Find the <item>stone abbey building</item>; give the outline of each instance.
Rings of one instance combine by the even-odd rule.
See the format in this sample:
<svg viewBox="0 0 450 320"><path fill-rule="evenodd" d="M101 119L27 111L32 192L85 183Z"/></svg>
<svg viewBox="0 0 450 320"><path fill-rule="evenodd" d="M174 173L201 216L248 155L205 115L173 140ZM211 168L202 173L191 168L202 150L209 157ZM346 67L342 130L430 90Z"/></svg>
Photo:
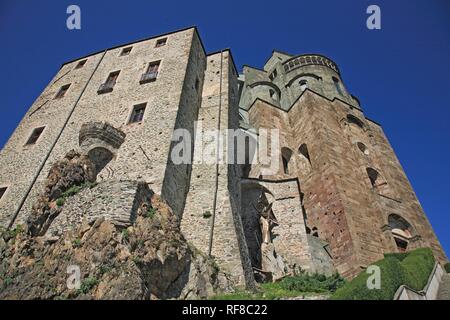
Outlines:
<svg viewBox="0 0 450 320"><path fill-rule="evenodd" d="M379 124L365 117L358 99L347 91L337 64L328 58L318 54L291 55L275 50L262 69L248 66L239 75L229 49L206 54L196 28L192 27L108 49L65 63L27 112L0 154L0 225L8 229L25 222L53 163L72 149L84 153L96 163L97 179L103 183L92 196L75 208L73 217L56 217L46 232L55 234L79 223L78 218L102 215L122 223L133 223L135 203L140 196L137 182L144 182L164 199L179 218L181 230L189 242L205 253L214 256L220 268L229 274L237 283L250 285L256 280L275 278L300 269L325 273L337 271L348 277L352 277L388 252L398 252L420 247L431 247L438 261L445 263L447 259L395 154ZM177 142L172 139L174 129L186 129L193 136L208 130L241 129L248 151L246 164L174 163L170 156ZM249 163L260 128L278 129L280 142L279 170L270 175L263 175L260 165ZM187 142L193 156L198 151L194 139ZM102 201L103 206L95 206L96 201Z"/></svg>

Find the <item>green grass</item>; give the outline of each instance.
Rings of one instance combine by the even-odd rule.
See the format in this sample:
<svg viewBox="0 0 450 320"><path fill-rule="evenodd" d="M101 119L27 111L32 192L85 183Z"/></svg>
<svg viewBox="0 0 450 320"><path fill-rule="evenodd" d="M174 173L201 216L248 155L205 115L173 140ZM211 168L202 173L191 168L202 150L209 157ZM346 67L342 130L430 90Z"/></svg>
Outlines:
<svg viewBox="0 0 450 320"><path fill-rule="evenodd" d="M75 195L85 188L92 188L98 184L95 182L86 182L80 185L76 185L72 186L61 194L61 198L60 196L56 201L56 205L59 206L63 206L67 198L68 198Z"/></svg>
<svg viewBox="0 0 450 320"><path fill-rule="evenodd" d="M280 281L272 283L262 283L256 292L251 292L243 290L238 290L232 293L222 294L214 296L210 299L217 300L274 300L284 298L289 298L303 296L308 296L320 294L329 295L344 284L346 281L337 274L329 277L318 274L312 274L302 273L295 276L289 276L284 278Z"/></svg>
<svg viewBox="0 0 450 320"><path fill-rule="evenodd" d="M378 261L373 264L379 266L381 271L381 289L367 289L367 278L372 275L362 271L358 276L338 290L330 298L334 300L392 300L398 288L404 284L418 291L423 289L426 284L434 266L434 258L430 249L426 248L422 248L403 254L387 254L384 259Z"/></svg>

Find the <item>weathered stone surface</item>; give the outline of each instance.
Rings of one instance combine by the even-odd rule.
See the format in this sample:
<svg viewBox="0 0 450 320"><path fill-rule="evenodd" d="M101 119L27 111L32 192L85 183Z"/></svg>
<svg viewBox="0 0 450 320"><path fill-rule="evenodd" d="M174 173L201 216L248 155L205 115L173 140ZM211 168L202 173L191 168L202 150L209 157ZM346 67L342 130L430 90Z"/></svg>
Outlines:
<svg viewBox="0 0 450 320"><path fill-rule="evenodd" d="M95 167L91 161L85 156L79 154L72 150L65 156L63 160L56 162L51 168L47 178L44 190L34 205L31 213L27 219L28 232L32 235L43 235L47 230L54 219L60 214L61 210L56 201L61 198L66 191L73 187L78 187L84 184L95 182Z"/></svg>
<svg viewBox="0 0 450 320"><path fill-rule="evenodd" d="M2 263L0 267L0 299L161 299L180 298L185 299L204 298L215 293L220 286L227 288L223 281L224 277L212 261L190 247L179 230L177 217L158 196L154 195L147 204L141 204L135 223L132 227L122 228L103 218L99 218L91 223L85 221L81 226L64 234L56 240L45 237L35 237L22 233L0 244L0 256ZM70 266L79 266L81 273L81 289L70 289L66 286L69 275L66 270ZM153 208L150 215L149 207Z"/></svg>

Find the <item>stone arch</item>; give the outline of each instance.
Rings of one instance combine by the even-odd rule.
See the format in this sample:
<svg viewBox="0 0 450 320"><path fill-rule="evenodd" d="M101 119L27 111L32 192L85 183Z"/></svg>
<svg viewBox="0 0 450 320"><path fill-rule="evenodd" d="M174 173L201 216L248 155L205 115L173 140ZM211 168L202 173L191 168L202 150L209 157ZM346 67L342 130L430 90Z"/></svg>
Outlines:
<svg viewBox="0 0 450 320"><path fill-rule="evenodd" d="M126 134L115 128L111 125L105 122L89 122L82 125L79 134L79 144L83 153L89 157L96 167L96 175L106 167L116 156L118 150L124 141ZM112 177L113 173L108 173L108 177Z"/></svg>
<svg viewBox="0 0 450 320"><path fill-rule="evenodd" d="M300 73L292 78L286 85L286 87L290 87L297 79L305 77L313 78L318 81L322 80L322 78L321 77L316 75L312 73Z"/></svg>
<svg viewBox="0 0 450 320"><path fill-rule="evenodd" d="M88 151L88 156L90 160L94 163L96 171L96 175L98 175L114 157L114 154L109 150L103 147L96 147Z"/></svg>
<svg viewBox="0 0 450 320"><path fill-rule="evenodd" d="M257 81L259 82L252 83L250 86L252 89L258 86L267 86L271 88L275 91L278 96L278 100L281 100L281 91L278 87L278 86L271 82L267 81Z"/></svg>
<svg viewBox="0 0 450 320"><path fill-rule="evenodd" d="M360 119L353 115L349 114L346 117L347 121L349 124L353 124L357 126L362 129L365 129L364 123Z"/></svg>
<svg viewBox="0 0 450 320"><path fill-rule="evenodd" d="M311 163L310 156L307 145L308 144L304 143L298 148L298 153L300 161L299 162L299 167L300 171L305 172L306 174L310 172L311 170Z"/></svg>
<svg viewBox="0 0 450 320"><path fill-rule="evenodd" d="M262 266L263 255L262 257L261 245L263 240L263 233L261 227L260 220L261 214L265 208L271 207L275 201L275 198L272 192L262 185L257 182L247 180L242 183L241 214L242 222L244 227L245 239L249 253L250 259L252 266L255 270L260 270Z"/></svg>
<svg viewBox="0 0 450 320"><path fill-rule="evenodd" d="M411 240L416 234L415 230L411 224L404 218L397 214L393 213L388 216L388 226L397 248L400 252L406 251Z"/></svg>
<svg viewBox="0 0 450 320"><path fill-rule="evenodd" d="M372 189L376 191L379 194L390 197L391 195L390 187L387 181L379 171L373 168L367 166L366 171L369 179L372 186Z"/></svg>
<svg viewBox="0 0 450 320"><path fill-rule="evenodd" d="M290 173L292 170L291 166L292 166L291 160L292 158L292 154L293 154L292 150L286 147L284 147L281 149L281 153L283 168L283 173L286 174L290 174Z"/></svg>

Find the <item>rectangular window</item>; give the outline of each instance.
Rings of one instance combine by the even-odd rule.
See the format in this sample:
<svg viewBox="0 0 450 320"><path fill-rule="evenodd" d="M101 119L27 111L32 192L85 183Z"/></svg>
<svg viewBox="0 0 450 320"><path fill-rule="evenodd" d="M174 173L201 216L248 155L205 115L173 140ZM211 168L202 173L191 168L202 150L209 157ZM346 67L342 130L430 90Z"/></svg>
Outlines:
<svg viewBox="0 0 450 320"><path fill-rule="evenodd" d="M67 85L62 86L58 92L55 97L55 99L58 99L64 97L69 88L71 84L65 84Z"/></svg>
<svg viewBox="0 0 450 320"><path fill-rule="evenodd" d="M38 127L40 128L35 128L32 133L27 142L26 145L31 145L35 144L41 135L44 130L45 127Z"/></svg>
<svg viewBox="0 0 450 320"><path fill-rule="evenodd" d="M142 84L145 83L155 81L157 77L160 64L160 61L157 61L149 63L147 70L141 77L140 83Z"/></svg>
<svg viewBox="0 0 450 320"><path fill-rule="evenodd" d="M0 190L0 198L1 200L4 195L7 189L6 187L1 187Z"/></svg>
<svg viewBox="0 0 450 320"><path fill-rule="evenodd" d="M110 73L105 83L101 84L98 90L99 95L100 94L109 92L113 91L113 88L115 85L120 72L121 71L116 71L111 73Z"/></svg>
<svg viewBox="0 0 450 320"><path fill-rule="evenodd" d="M84 59L84 60L79 61L75 68L75 69L79 69L81 68L86 64L87 60L88 59Z"/></svg>
<svg viewBox="0 0 450 320"><path fill-rule="evenodd" d="M141 122L143 119L146 107L146 103L142 103L134 106L133 109L130 119L129 123L132 123Z"/></svg>
<svg viewBox="0 0 450 320"><path fill-rule="evenodd" d="M125 56L130 54L131 53L132 47L128 47L124 48L121 52L120 56Z"/></svg>
<svg viewBox="0 0 450 320"><path fill-rule="evenodd" d="M155 48L156 47L160 47L166 45L167 41L167 38L161 38L163 39L158 39L156 42Z"/></svg>

